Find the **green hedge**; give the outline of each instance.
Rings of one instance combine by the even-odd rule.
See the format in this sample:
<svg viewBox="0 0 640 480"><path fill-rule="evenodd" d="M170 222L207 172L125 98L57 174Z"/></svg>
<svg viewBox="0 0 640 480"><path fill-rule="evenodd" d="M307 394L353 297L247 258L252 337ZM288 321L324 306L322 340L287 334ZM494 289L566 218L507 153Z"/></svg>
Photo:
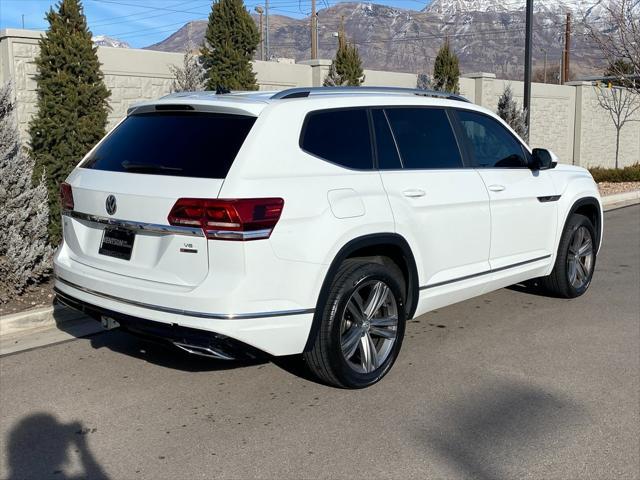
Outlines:
<svg viewBox="0 0 640 480"><path fill-rule="evenodd" d="M589 170L596 182L631 182L640 181L640 163L620 169L610 168L591 168Z"/></svg>

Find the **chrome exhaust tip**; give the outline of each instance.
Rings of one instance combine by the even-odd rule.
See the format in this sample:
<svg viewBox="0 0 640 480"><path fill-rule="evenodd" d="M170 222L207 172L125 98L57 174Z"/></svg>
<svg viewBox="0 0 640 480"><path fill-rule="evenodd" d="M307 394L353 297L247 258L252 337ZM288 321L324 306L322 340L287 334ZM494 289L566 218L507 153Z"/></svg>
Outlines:
<svg viewBox="0 0 640 480"><path fill-rule="evenodd" d="M234 357L228 355L213 347L209 346L205 347L205 346L194 345L178 342L173 342L174 345L182 350L195 355L223 360L234 360Z"/></svg>

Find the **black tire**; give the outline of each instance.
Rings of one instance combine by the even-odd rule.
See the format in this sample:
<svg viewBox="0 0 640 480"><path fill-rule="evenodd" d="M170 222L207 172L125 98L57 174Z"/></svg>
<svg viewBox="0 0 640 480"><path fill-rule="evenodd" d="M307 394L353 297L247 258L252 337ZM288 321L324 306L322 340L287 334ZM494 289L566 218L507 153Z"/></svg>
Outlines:
<svg viewBox="0 0 640 480"><path fill-rule="evenodd" d="M594 271L596 262L596 247L597 249L595 229L591 221L585 216L578 214L574 214L568 220L566 224L561 238L559 244L556 261L553 269L550 275L541 279L541 285L546 292L554 296L564 298L574 298L583 295L590 286ZM589 268L584 281L581 285L576 286L570 281L571 273L569 263L572 253L570 250L574 237L583 226L590 236L593 253Z"/></svg>
<svg viewBox="0 0 640 480"><path fill-rule="evenodd" d="M326 302L321 311L321 323L312 349L304 354L305 361L312 373L321 381L332 386L354 389L367 387L379 381L390 370L400 351L404 335L406 318L404 291L404 281L401 271L393 265L383 264L360 259L348 259L341 265L332 283ZM347 304L357 290L359 292L379 281L387 286L394 300L397 313L397 321L394 344L387 348L386 359L371 372L356 371L358 367L348 360L343 353L341 339L344 332L343 316L347 310ZM358 345L357 355L361 355Z"/></svg>

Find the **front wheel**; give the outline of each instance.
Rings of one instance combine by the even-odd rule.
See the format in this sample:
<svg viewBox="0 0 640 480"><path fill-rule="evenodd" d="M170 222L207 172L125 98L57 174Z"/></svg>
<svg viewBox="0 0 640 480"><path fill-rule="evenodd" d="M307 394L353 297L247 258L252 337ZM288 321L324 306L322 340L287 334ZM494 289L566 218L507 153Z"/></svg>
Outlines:
<svg viewBox="0 0 640 480"><path fill-rule="evenodd" d="M303 355L310 369L320 380L332 385L345 388L364 388L377 382L389 371L400 351L405 329L405 314L403 277L399 269L392 266L360 260L347 260L339 269L322 312L320 328L311 351Z"/></svg>
<svg viewBox="0 0 640 480"><path fill-rule="evenodd" d="M552 273L543 279L543 285L550 294L565 298L575 298L585 293L590 285L595 268L596 258L596 238L594 226L588 218L582 215L575 214L568 220L560 242L557 257Z"/></svg>

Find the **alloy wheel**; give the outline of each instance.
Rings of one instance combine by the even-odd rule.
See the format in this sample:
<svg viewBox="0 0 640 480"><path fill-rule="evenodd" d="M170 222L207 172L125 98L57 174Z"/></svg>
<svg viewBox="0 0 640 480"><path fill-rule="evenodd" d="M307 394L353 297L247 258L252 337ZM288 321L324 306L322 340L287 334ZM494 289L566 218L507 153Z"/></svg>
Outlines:
<svg viewBox="0 0 640 480"><path fill-rule="evenodd" d="M379 280L372 280L359 285L349 298L341 322L341 335L340 340L343 357L352 368L360 373L371 373L385 363L391 353L397 337L398 321L398 311L395 297L388 285Z"/></svg>
<svg viewBox="0 0 640 480"><path fill-rule="evenodd" d="M574 233L570 243L567 258L567 273L570 284L577 290L583 288L590 280L594 257L593 240L590 231L584 226L580 226Z"/></svg>

